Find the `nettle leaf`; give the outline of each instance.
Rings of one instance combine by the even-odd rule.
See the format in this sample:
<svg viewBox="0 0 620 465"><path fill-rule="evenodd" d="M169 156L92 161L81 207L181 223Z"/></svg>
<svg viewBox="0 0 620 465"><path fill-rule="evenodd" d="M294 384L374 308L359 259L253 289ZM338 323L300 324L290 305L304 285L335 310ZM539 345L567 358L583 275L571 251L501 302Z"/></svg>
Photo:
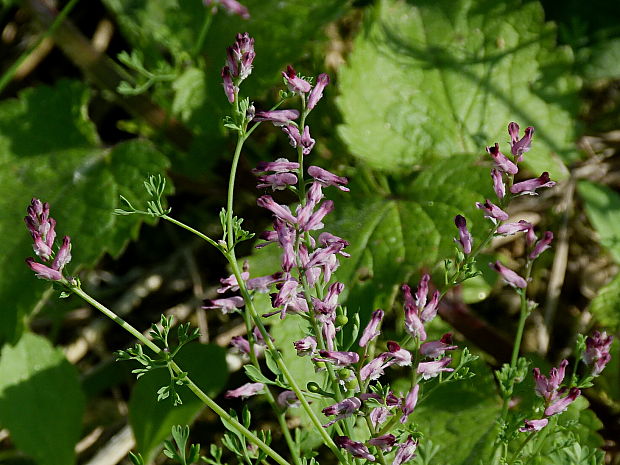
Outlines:
<svg viewBox="0 0 620 465"><path fill-rule="evenodd" d="M10 431L12 439L20 450L34 458L39 465L69 465L75 463L74 447L80 437L85 400L79 381L77 371L66 359L61 350L55 348L44 338L27 332L15 346L4 345L0 362L0 423Z"/></svg>
<svg viewBox="0 0 620 465"><path fill-rule="evenodd" d="M145 463L150 463L161 446L163 441L169 436L172 426L190 424L205 406L186 386L177 386L182 401L181 405L175 407L170 398L157 402L158 390L163 386L168 386L170 379L168 370L163 369L150 372L140 378L133 389L129 405L129 421L136 439L136 449L145 458ZM219 346L191 343L181 349L175 359L184 371L188 372L190 378L204 391L211 396L217 395L224 387L228 378L228 370L225 358L226 351Z"/></svg>
<svg viewBox="0 0 620 465"><path fill-rule="evenodd" d="M339 74L341 95L337 101L345 121L338 131L355 156L377 169L386 171L411 170L433 157L451 157L454 152L482 152L485 146L498 141L504 151L508 151L507 124L511 121L536 128L535 143L525 162L537 175L546 170L557 180L567 176L566 164L578 159L573 142L576 136L574 117L577 113L579 80L568 72L573 57L569 49L555 46L555 27L544 22L544 13L539 3L514 0L506 2L462 0L427 0L412 2L397 0L381 0L368 16L364 28L355 41L353 52Z"/></svg>
<svg viewBox="0 0 620 465"><path fill-rule="evenodd" d="M346 251L351 254L351 258L342 258L340 267L336 272L338 280L344 282L348 291L347 306L350 313L360 312L365 316L377 308L391 309L395 287L412 279L418 279L420 270L431 269L439 262L454 255L455 249L453 238L458 235L453 218L459 213L467 218L468 227L476 239L481 240L483 232L488 231L490 224L475 206L475 202L490 196L491 184L489 170L475 164L479 157L472 155L459 155L447 160L438 161L407 184L401 183L399 192L389 197L374 196L358 197L352 192L339 198L332 218L325 229L351 242Z"/></svg>
<svg viewBox="0 0 620 465"><path fill-rule="evenodd" d="M24 91L18 99L0 103L0 232L4 240L4 252L0 257L0 268L3 278L0 282L0 300L3 306L0 312L0 340L17 340L23 324L23 317L29 314L41 299L49 285L36 279L24 263L25 258L33 255L30 236L24 225L23 218L32 197L37 197L50 203L52 216L57 220L57 231L60 241L65 234L71 236L73 260L68 267L69 274L81 267L92 266L105 252L115 256L120 254L130 238L136 238L139 227L144 218L138 215L119 217L112 214L121 193L136 205L144 205L148 199L142 183L147 174L163 174L169 161L148 141L134 140L120 144L113 148L100 148L94 128L86 116L87 90L83 84L62 80L54 88L43 86Z"/></svg>
<svg viewBox="0 0 620 465"><path fill-rule="evenodd" d="M616 263L620 263L620 195L608 187L598 184L586 181L582 181L578 183L578 191L584 203L585 211L592 225L599 235L599 242L609 250Z"/></svg>

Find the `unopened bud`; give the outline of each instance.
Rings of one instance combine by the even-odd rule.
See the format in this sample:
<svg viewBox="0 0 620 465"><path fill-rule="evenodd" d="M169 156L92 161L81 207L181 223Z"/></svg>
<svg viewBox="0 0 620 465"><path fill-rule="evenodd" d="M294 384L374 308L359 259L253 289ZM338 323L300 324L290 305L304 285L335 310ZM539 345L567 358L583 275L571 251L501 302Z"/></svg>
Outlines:
<svg viewBox="0 0 620 465"><path fill-rule="evenodd" d="M316 393L322 391L322 390L319 385L315 382L309 382L306 387L307 387L308 391L311 392ZM321 363L323 362L318 362Z"/></svg>
<svg viewBox="0 0 620 465"><path fill-rule="evenodd" d="M335 322L336 326L340 327L346 325L348 322L348 317L345 315L338 315L335 320Z"/></svg>

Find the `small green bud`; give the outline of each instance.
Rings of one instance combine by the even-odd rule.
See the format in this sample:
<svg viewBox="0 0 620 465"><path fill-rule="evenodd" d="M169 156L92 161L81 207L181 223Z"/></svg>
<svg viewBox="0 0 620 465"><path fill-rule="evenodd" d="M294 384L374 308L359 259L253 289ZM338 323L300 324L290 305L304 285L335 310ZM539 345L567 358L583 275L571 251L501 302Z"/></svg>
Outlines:
<svg viewBox="0 0 620 465"><path fill-rule="evenodd" d="M343 369L338 370L337 374L338 376L341 380L345 380L351 377L353 373L352 372L351 370L346 368L341 368Z"/></svg>
<svg viewBox="0 0 620 465"><path fill-rule="evenodd" d="M317 369L322 370L326 369L326 365L325 362L319 361L314 363Z"/></svg>
<svg viewBox="0 0 620 465"><path fill-rule="evenodd" d="M358 386L358 382L356 378L354 377L345 381L345 386L347 390L351 390L356 388Z"/></svg>
<svg viewBox="0 0 620 465"><path fill-rule="evenodd" d="M341 327L347 324L348 320L348 317L345 315L338 315L335 320L335 323L337 327Z"/></svg>
<svg viewBox="0 0 620 465"><path fill-rule="evenodd" d="M307 385L308 392L309 391L315 393L320 392L321 390L320 386L315 382L309 382Z"/></svg>

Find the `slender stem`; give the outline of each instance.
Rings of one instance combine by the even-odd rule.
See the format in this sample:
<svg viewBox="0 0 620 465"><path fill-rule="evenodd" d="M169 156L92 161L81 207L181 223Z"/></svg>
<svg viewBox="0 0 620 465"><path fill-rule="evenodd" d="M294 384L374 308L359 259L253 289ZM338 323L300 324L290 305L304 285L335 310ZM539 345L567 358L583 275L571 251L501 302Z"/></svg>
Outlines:
<svg viewBox="0 0 620 465"><path fill-rule="evenodd" d="M231 168L229 179L227 201L227 208L226 212L227 216L227 241L228 251L232 254L235 261L233 248L234 248L233 214L234 186L236 173L241 151L245 139L244 135L240 132L237 142Z"/></svg>
<svg viewBox="0 0 620 465"><path fill-rule="evenodd" d="M167 215L163 215L160 217L196 235L209 243L214 246L218 248L220 247L215 241L204 234L188 225L185 224Z"/></svg>
<svg viewBox="0 0 620 465"><path fill-rule="evenodd" d="M537 432L533 431L522 441L522 442L517 449L512 455L511 459L507 462L510 465L514 463L518 458L519 454L526 445L533 439Z"/></svg>
<svg viewBox="0 0 620 465"><path fill-rule="evenodd" d="M205 8L205 17L195 46L192 51L192 56L195 58L202 52L210 26L212 21L213 15L210 8Z"/></svg>
<svg viewBox="0 0 620 465"><path fill-rule="evenodd" d="M232 425L236 431L243 435L248 440L255 444L280 465L291 465L287 460L271 448L253 433L232 417L194 383L191 379L186 376L185 379L189 388L199 399L219 416ZM154 352L159 354L163 351L139 331L109 309L78 287L70 286L71 291L92 305L135 337ZM169 366L177 375L184 371L173 361L169 361Z"/></svg>
<svg viewBox="0 0 620 465"><path fill-rule="evenodd" d="M11 81L22 64L34 51L43 41L52 35L74 7L75 7L79 0L70 0L55 18L51 25L37 40L35 44L21 54L18 58L3 74L0 78L0 92L2 92Z"/></svg>

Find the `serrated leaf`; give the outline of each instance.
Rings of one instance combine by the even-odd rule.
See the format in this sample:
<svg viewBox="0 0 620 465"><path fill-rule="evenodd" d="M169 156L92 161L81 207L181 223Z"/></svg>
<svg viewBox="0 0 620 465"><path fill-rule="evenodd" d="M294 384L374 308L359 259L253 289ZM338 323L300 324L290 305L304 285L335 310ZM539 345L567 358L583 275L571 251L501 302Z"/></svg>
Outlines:
<svg viewBox="0 0 620 465"><path fill-rule="evenodd" d="M339 197L333 217L327 224L326 229L350 242L347 252L351 254L351 259L340 258L340 268L336 271L337 278L347 286L348 292L346 305L350 313L361 312L363 325L370 312L377 308L391 308L395 287L410 279L417 279L421 269L434 267L438 263L454 254L454 237L458 234L453 219L459 213L467 218L469 228L475 239L481 240L483 231L488 231L490 224L475 206L475 202L485 198L490 189L490 178L488 169L474 165L478 157L461 155L436 162L407 184L401 183L398 194L383 198L378 194L371 197L357 197L353 194Z"/></svg>
<svg viewBox="0 0 620 465"><path fill-rule="evenodd" d="M166 369L152 371L140 378L133 389L129 405L129 421L136 439L136 449L145 458L145 462L149 463L165 438L169 436L172 426L180 424L191 424L198 413L204 408L204 404L184 385L177 388L182 401L181 405L174 407L171 398L157 402L157 393L160 387L168 385L170 381L169 374ZM187 370L191 379L210 396L216 395L224 387L228 376L228 372L225 357L225 350L217 346L191 343L183 347L175 358L183 370Z"/></svg>
<svg viewBox="0 0 620 465"><path fill-rule="evenodd" d="M0 362L0 423L10 431L12 440L21 451L33 457L39 465L69 465L75 463L74 447L80 437L85 400L79 382L77 370L66 360L61 350L54 348L45 338L26 332L15 346L4 345Z"/></svg>
<svg viewBox="0 0 620 465"><path fill-rule="evenodd" d="M26 91L18 98L0 103L0 209L1 213L0 232L5 239L5 251L0 258L0 267L3 277L0 283L0 299L3 303L0 313L0 340L17 340L25 316L29 314L42 297L49 285L36 279L31 271L23 264L26 257L33 255L30 236L24 226L23 217L32 197L37 197L50 203L52 216L58 221L56 229L60 239L64 235L71 235L73 260L68 267L69 274L79 267L91 266L106 252L116 256L122 251L130 238L135 238L143 217L136 215L121 217L111 214L118 205L119 194L124 194L133 204L142 205L147 199L142 183L146 175L162 173L168 165L167 159L150 143L140 140L129 141L110 149L97 146L98 138L86 116L87 89L81 83L62 81L52 88L43 86Z"/></svg>
<svg viewBox="0 0 620 465"><path fill-rule="evenodd" d="M620 195L611 189L605 186L587 181L582 181L578 183L578 191L584 203L585 211L592 225L599 235L599 242L609 250L616 263L620 263Z"/></svg>
<svg viewBox="0 0 620 465"><path fill-rule="evenodd" d="M576 160L574 117L577 113L579 80L570 74L568 67L573 59L569 49L556 47L554 27L545 23L540 3L514 0L507 2L460 0L424 0L413 3L400 0L381 0L369 14L364 28L355 41L353 52L339 74L341 94L337 102L345 119L338 131L355 156L377 169L389 171L408 170L421 165L430 157L451 157L454 152L482 153L484 146L498 141L507 152L507 124L511 121L536 128L535 141L524 162L537 174L548 170L556 180L567 176L564 163Z"/></svg>

